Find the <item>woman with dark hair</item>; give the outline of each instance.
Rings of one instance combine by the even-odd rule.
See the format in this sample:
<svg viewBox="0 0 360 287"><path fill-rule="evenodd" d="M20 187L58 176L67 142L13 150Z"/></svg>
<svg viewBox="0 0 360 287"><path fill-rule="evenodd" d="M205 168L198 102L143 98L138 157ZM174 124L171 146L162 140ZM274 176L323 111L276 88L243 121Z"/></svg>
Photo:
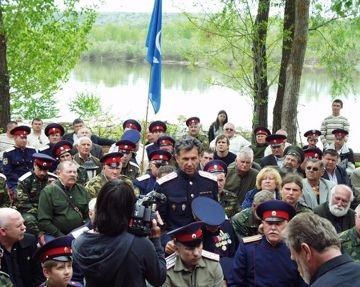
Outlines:
<svg viewBox="0 0 360 287"><path fill-rule="evenodd" d="M160 229L157 225L154 219L149 238L136 236L127 232L129 220L130 220L134 211L134 205L136 201L133 188L125 182L120 180L115 180L106 183L101 189L97 198L94 225L94 230L84 233L74 240L72 248L74 260L79 266L85 278L87 287L102 286L113 287L130 286L145 286L145 279L153 286L160 286L165 282L166 276L166 263L163 250L160 241Z"/></svg>
<svg viewBox="0 0 360 287"><path fill-rule="evenodd" d="M209 143L213 140L214 140L216 136L223 134L223 126L228 122L228 118L227 114L225 110L220 110L218 113L216 120L211 124L209 128L208 135Z"/></svg>

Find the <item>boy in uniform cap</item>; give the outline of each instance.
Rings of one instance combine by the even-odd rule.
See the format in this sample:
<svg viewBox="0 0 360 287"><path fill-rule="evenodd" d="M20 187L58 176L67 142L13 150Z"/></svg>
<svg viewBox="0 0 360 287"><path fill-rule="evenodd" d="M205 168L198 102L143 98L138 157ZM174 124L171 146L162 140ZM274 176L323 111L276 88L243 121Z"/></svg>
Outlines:
<svg viewBox="0 0 360 287"><path fill-rule="evenodd" d="M130 140L126 140L122 139L115 144L118 148L118 152L122 153L123 155L121 162L122 163L121 174L124 175L132 180L139 176L140 172L140 168L138 164L131 160L136 148L136 143Z"/></svg>
<svg viewBox="0 0 360 287"><path fill-rule="evenodd" d="M238 246L238 241L232 226L225 214L223 207L217 202L212 199L205 197L196 197L192 203L192 209L194 216L197 220L202 221L204 224L202 228L203 234L203 249L220 255L220 262L224 274L224 278L227 279L231 270L233 258Z"/></svg>
<svg viewBox="0 0 360 287"><path fill-rule="evenodd" d="M38 152L44 153L50 156L52 156L52 149L55 144L61 140L65 132L64 127L61 125L56 123L52 123L48 125L47 125L44 131L49 140L49 143L45 146L40 148Z"/></svg>
<svg viewBox="0 0 360 287"><path fill-rule="evenodd" d="M19 178L19 180L16 191L17 195L16 199L14 203L17 209L22 215L25 221L27 232L31 233L38 237L40 232L38 225L37 216L38 204L40 193L44 187L53 182L57 179L57 176L49 171L53 164L55 164L55 159L45 154L37 153L32 154L33 160L33 169L25 174Z"/></svg>
<svg viewBox="0 0 360 287"><path fill-rule="evenodd" d="M132 186L131 180L127 177L121 174L122 163L121 162L123 154L119 152L113 152L103 155L100 160L103 167L101 173L88 181L85 186L86 189L92 198L97 197L98 194L103 185L105 185L106 182L120 178L127 181Z"/></svg>
<svg viewBox="0 0 360 287"><path fill-rule="evenodd" d="M355 169L355 162L353 150L347 146L346 141L346 136L348 135L348 131L344 129L336 129L331 132L334 136L334 142L330 144L328 148L333 149L335 149L339 155L338 163L341 167L345 168L348 175L350 176Z"/></svg>
<svg viewBox="0 0 360 287"><path fill-rule="evenodd" d="M285 146L285 142L287 138L285 135L279 134L274 134L266 137L267 142L271 148L272 154L269 155L264 157L260 160L260 165L262 168L266 166L276 166L281 167L283 162L283 154Z"/></svg>
<svg viewBox="0 0 360 287"><path fill-rule="evenodd" d="M307 142L308 144L304 146L303 147L304 150L310 148L317 148L317 144L321 135L321 131L314 129L307 131L304 133L304 137L308 138L307 139Z"/></svg>
<svg viewBox="0 0 360 287"><path fill-rule="evenodd" d="M239 211L239 205L238 198L236 194L228 190L224 189L227 171L227 165L223 161L219 160L212 160L207 163L204 168L204 171L208 172L216 176L218 185L218 195L220 204L222 205L228 217L231 217Z"/></svg>
<svg viewBox="0 0 360 287"><path fill-rule="evenodd" d="M7 183L12 200L16 197L16 188L19 178L27 172L31 170L33 166L33 160L32 155L37 152L34 148L27 146L27 136L31 130L28 126L17 126L11 130L10 134L14 136L14 146L4 151L3 156L3 168L4 174L7 179Z"/></svg>
<svg viewBox="0 0 360 287"><path fill-rule="evenodd" d="M233 268L228 281L228 286L274 286L278 287L301 286L305 286L297 269L297 265L291 258L290 250L282 240L281 234L288 222L295 214L295 209L289 204L283 201L275 200L271 200L261 203L257 208L256 213L262 220L264 235L257 235L243 238L236 253L233 264Z"/></svg>
<svg viewBox="0 0 360 287"><path fill-rule="evenodd" d="M136 178L133 182L135 189L136 195L145 195L154 189L155 182L158 176L158 171L161 166L168 165L172 157L170 153L165 150L159 150L154 151L150 153L149 158L149 171L144 175Z"/></svg>
<svg viewBox="0 0 360 287"><path fill-rule="evenodd" d="M37 250L34 256L38 257L42 263L43 273L46 278L46 282L45 282L38 287L56 287L77 286L81 287L82 285L79 283L71 281L71 278L73 273L72 262L73 262L72 255L72 250L71 245L73 238L70 236L62 236L64 237L59 237L50 241Z"/></svg>
<svg viewBox="0 0 360 287"><path fill-rule="evenodd" d="M204 251L202 243L202 231L201 227L203 223L198 221L168 232L168 235L171 236L175 243L176 248L176 252L166 258L168 270L166 280L163 286L167 287L174 286L182 287L185 286L212 286L217 287L224 286L223 275L218 255L210 252Z"/></svg>
<svg viewBox="0 0 360 287"><path fill-rule="evenodd" d="M266 137L272 134L271 133L266 127L260 127L262 126L255 128L253 134L254 134L256 143L255 144L250 146L254 153L254 161L258 163L260 163L260 160L264 157L264 153L266 148L268 145L268 143L266 141Z"/></svg>

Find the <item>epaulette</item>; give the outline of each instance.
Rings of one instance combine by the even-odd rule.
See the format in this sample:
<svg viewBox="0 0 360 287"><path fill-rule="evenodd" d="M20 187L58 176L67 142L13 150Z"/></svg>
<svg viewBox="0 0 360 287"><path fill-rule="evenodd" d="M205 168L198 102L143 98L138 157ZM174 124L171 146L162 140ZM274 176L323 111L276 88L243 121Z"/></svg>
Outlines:
<svg viewBox="0 0 360 287"><path fill-rule="evenodd" d="M175 171L173 172L172 172L164 176L157 180L157 183L161 185L162 184L169 181L174 179L178 177L178 175Z"/></svg>
<svg viewBox="0 0 360 287"><path fill-rule="evenodd" d="M150 143L146 145L145 144L145 149L150 146L154 145L154 143Z"/></svg>
<svg viewBox="0 0 360 287"><path fill-rule="evenodd" d="M6 182L7 178L3 173L2 173L0 173L0 178L4 179Z"/></svg>
<svg viewBox="0 0 360 287"><path fill-rule="evenodd" d="M54 177L54 178L58 178L59 177L55 174L51 172L48 172L48 175Z"/></svg>
<svg viewBox="0 0 360 287"><path fill-rule="evenodd" d="M15 146L11 146L13 147L10 147L3 152L9 152L13 150L15 150Z"/></svg>
<svg viewBox="0 0 360 287"><path fill-rule="evenodd" d="M262 235L260 234L251 236L245 237L242 238L242 239L244 243L249 243L261 240L262 239Z"/></svg>
<svg viewBox="0 0 360 287"><path fill-rule="evenodd" d="M141 176L136 178L137 181L143 181L150 178L150 174L145 174Z"/></svg>
<svg viewBox="0 0 360 287"><path fill-rule="evenodd" d="M44 147L40 147L38 150L39 152L49 149L49 146L42 146Z"/></svg>
<svg viewBox="0 0 360 287"><path fill-rule="evenodd" d="M173 253L167 257L165 258L166 262L166 266L167 270L168 270L175 266L177 255L177 253L175 252Z"/></svg>
<svg viewBox="0 0 360 287"><path fill-rule="evenodd" d="M138 168L140 168L139 165L131 161L129 161L129 164Z"/></svg>
<svg viewBox="0 0 360 287"><path fill-rule="evenodd" d="M89 227L85 225L83 226L82 226L74 230L70 233L74 238L76 238L83 233L87 231L89 231Z"/></svg>
<svg viewBox="0 0 360 287"><path fill-rule="evenodd" d="M207 172L200 170L198 171L200 176L213 180L216 182L217 182L217 180L216 176L208 172Z"/></svg>
<svg viewBox="0 0 360 287"><path fill-rule="evenodd" d="M18 180L18 181L22 181L26 179L27 177L31 176L32 172L30 171L28 172L27 172L21 176Z"/></svg>
<svg viewBox="0 0 360 287"><path fill-rule="evenodd" d="M30 146L26 146L26 148L32 149L36 150L36 147Z"/></svg>
<svg viewBox="0 0 360 287"><path fill-rule="evenodd" d="M202 252L202 257L215 261L219 261L220 259L220 255L215 253L210 252L203 249Z"/></svg>

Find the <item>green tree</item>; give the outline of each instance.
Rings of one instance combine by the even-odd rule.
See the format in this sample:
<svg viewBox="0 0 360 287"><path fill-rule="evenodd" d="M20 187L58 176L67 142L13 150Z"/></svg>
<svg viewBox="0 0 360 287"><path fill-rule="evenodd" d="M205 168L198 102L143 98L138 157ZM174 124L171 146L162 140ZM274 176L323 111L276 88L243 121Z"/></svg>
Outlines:
<svg viewBox="0 0 360 287"><path fill-rule="evenodd" d="M20 113L27 118L37 116L44 117L55 116L57 111L53 109L54 104L53 93L60 88L60 84L68 78L70 72L78 61L80 55L87 45L87 36L96 18L94 7L86 7L78 8L79 0L64 0L57 4L52 0L1 0L0 5L0 61L1 65L0 72L0 126L4 127L10 117L10 104L13 113Z"/></svg>
<svg viewBox="0 0 360 287"><path fill-rule="evenodd" d="M76 97L68 104L70 111L74 112L77 116L86 120L95 119L101 115L102 114L101 101L100 97L91 93L85 92L81 93L78 93Z"/></svg>

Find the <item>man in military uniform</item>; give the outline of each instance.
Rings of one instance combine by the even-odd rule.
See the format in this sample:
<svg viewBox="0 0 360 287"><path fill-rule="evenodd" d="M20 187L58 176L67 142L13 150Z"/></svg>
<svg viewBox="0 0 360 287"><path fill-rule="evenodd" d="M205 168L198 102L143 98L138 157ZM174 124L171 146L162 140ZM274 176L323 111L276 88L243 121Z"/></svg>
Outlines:
<svg viewBox="0 0 360 287"><path fill-rule="evenodd" d="M304 137L306 137L307 143L307 145L303 146L303 148L304 150L310 148L318 148L317 146L318 140L319 142L319 138L321 135L321 131L314 129L310 130L309 130L304 133Z"/></svg>
<svg viewBox="0 0 360 287"><path fill-rule="evenodd" d="M46 186L40 194L38 210L38 222L40 230L44 232L48 235L47 239L61 236L67 234L74 229L84 224L88 217L88 204L90 197L85 188L76 183L77 177L77 168L76 164L70 161L63 161L58 166L58 179L53 184Z"/></svg>
<svg viewBox="0 0 360 287"><path fill-rule="evenodd" d="M250 236L257 235L259 232L259 227L261 223L260 218L256 214L256 208L262 203L269 200L272 200L274 195L271 191L261 190L255 194L252 206L251 208L247 208L242 210L231 218L231 222L233 227L236 234L239 239Z"/></svg>
<svg viewBox="0 0 360 287"><path fill-rule="evenodd" d="M194 221L192 214L191 205L192 200L199 196L207 196L217 201L218 188L216 178L208 172L196 170L199 164L202 147L201 143L196 139L192 137L188 137L178 141L175 146L175 158L179 167L176 172L173 172L159 179L155 185L155 190L166 195L167 201L159 205L158 210L162 218L166 224L166 229L171 230L185 225Z"/></svg>
<svg viewBox="0 0 360 287"><path fill-rule="evenodd" d="M161 136L165 135L167 128L166 123L161 121L154 121L150 123L149 128L149 133L153 136L151 137L152 141L153 142L151 142L145 146L145 147L147 155L148 157L152 151L159 149L159 147L157 144L157 139Z"/></svg>
<svg viewBox="0 0 360 287"><path fill-rule="evenodd" d="M360 204L356 207L355 212L355 226L350 229L347 230L340 233L341 247L343 253L346 253L351 256L354 261L359 262L360 262Z"/></svg>
<svg viewBox="0 0 360 287"><path fill-rule="evenodd" d="M55 159L45 154L36 153L32 155L34 160L33 166L33 170L27 173L20 177L17 187L17 197L15 201L15 205L17 209L22 215L25 221L27 232L31 233L38 237L39 231L37 218L37 214L38 204L40 193L46 185L50 184L57 179L57 175L48 172L51 167L55 162Z"/></svg>
<svg viewBox="0 0 360 287"><path fill-rule="evenodd" d="M264 157L264 153L266 148L268 145L268 143L266 141L266 137L270 135L272 133L265 127L258 127L254 129L255 140L255 144L254 144L250 146L254 153L254 160L256 163L260 163L260 160Z"/></svg>
<svg viewBox="0 0 360 287"><path fill-rule="evenodd" d="M200 118L196 117L190 117L185 122L188 129L187 133L184 137L190 136L195 138L199 140L202 143L203 147L203 148L207 148L209 145L207 135L201 133L201 129Z"/></svg>
<svg viewBox="0 0 360 287"><path fill-rule="evenodd" d="M227 172L227 165L223 161L219 160L213 160L208 162L205 166L203 170L210 173L214 174L216 176L218 185L218 196L220 204L222 205L228 217L230 218L239 211L240 207L238 201L237 195L234 193L225 189L224 190L226 176Z"/></svg>
<svg viewBox="0 0 360 287"><path fill-rule="evenodd" d="M49 123L45 128L44 132L47 137L48 137L49 143L47 144L43 147L39 148L39 152L42 153L52 156L52 149L54 145L55 144L60 141L61 141L63 136L65 132L64 128L62 125L55 123ZM56 168L56 164L54 169L54 166L52 170L53 172Z"/></svg>
<svg viewBox="0 0 360 287"><path fill-rule="evenodd" d="M203 250L202 237L202 222L194 222L169 232L168 235L172 237L175 243L177 252L166 258L168 270L165 283L162 285L166 287L201 286L224 287L223 274L219 260L219 255Z"/></svg>
<svg viewBox="0 0 360 287"><path fill-rule="evenodd" d="M33 163L32 155L37 151L33 148L26 146L27 142L27 136L31 131L29 127L25 126L18 126L14 128L10 132L14 137L14 141L15 145L4 152L3 157L3 167L4 173L7 179L7 184L12 198L15 198L16 196L15 192L19 177L32 169Z"/></svg>
<svg viewBox="0 0 360 287"><path fill-rule="evenodd" d="M136 194L139 195L145 195L151 191L154 190L154 186L157 178L158 178L158 170L161 166L168 165L171 158L172 157L170 153L164 150L155 150L150 153L149 158L150 169L149 170L146 174L135 179L133 182L135 189Z"/></svg>
<svg viewBox="0 0 360 287"><path fill-rule="evenodd" d="M172 165L177 168L177 164L175 159L174 157L174 153L175 145L176 141L171 137L166 135L159 137L157 141L157 145L158 145L160 150L164 150L168 152L172 155L170 160L168 164Z"/></svg>
<svg viewBox="0 0 360 287"><path fill-rule="evenodd" d="M275 286L279 287L300 286L304 285L299 273L295 262L291 260L290 250L282 240L282 232L285 228L288 222L295 214L295 209L290 205L282 201L276 200L271 200L261 203L257 208L257 214L262 220L264 235L256 235L252 237L243 238L236 253L233 264L233 269L230 275L227 286Z"/></svg>
<svg viewBox="0 0 360 287"><path fill-rule="evenodd" d="M137 145L133 142L128 140L121 140L116 143L116 144L118 148L118 151L123 154L123 156L121 160L122 161L122 165L121 174L126 176L132 180L136 179L140 174L140 167L133 161L131 161L133 151L134 153L136 146Z"/></svg>
<svg viewBox="0 0 360 287"><path fill-rule="evenodd" d="M88 181L85 187L88 192L92 198L97 196L102 186L108 181L120 178L121 168L121 162L122 154L118 152L113 152L104 155L100 160L103 166L102 172L98 175Z"/></svg>

